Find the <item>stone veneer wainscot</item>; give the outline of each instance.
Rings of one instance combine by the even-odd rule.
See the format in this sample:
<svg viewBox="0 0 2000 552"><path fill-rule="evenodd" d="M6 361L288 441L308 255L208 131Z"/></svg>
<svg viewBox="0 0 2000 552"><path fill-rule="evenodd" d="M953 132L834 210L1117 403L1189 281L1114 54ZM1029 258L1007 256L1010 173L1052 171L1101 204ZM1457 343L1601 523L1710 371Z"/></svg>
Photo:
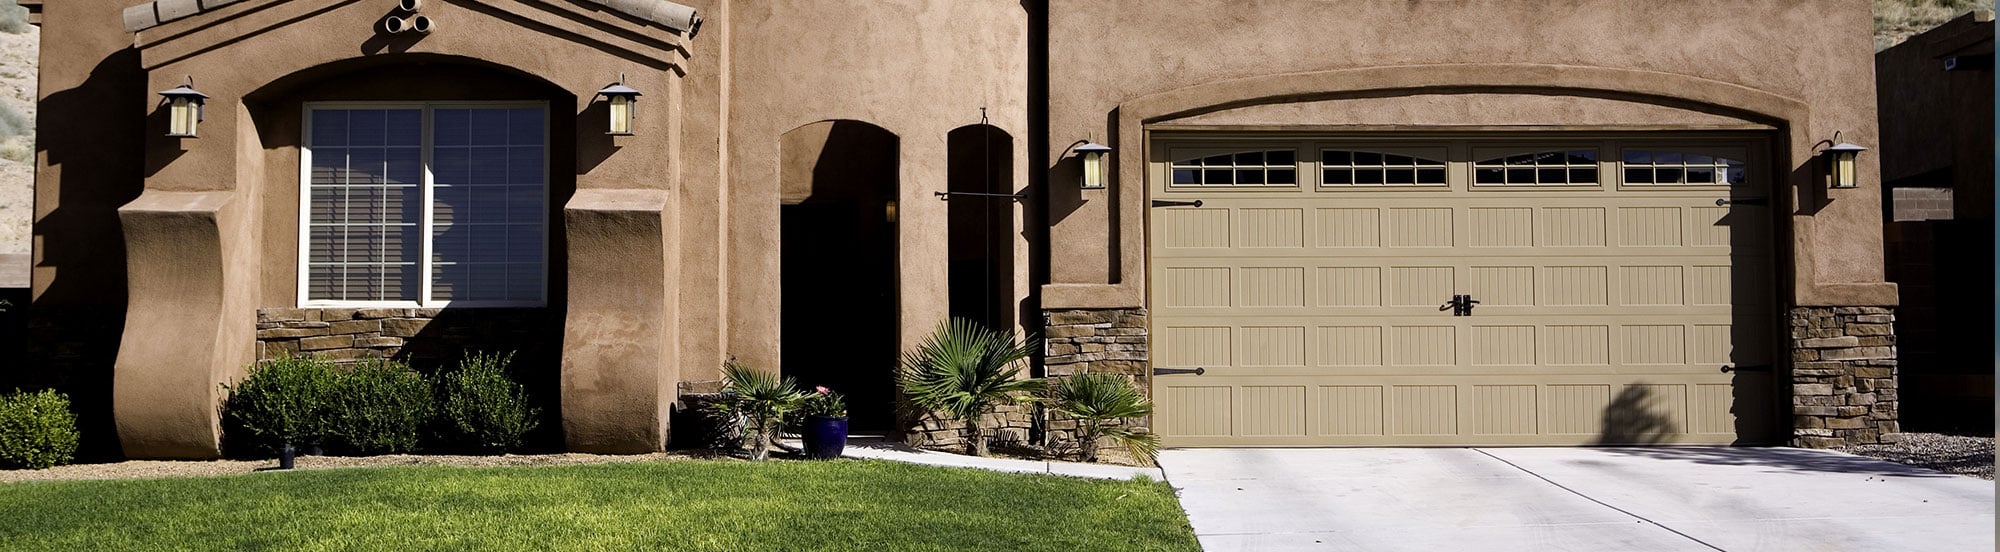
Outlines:
<svg viewBox="0 0 2000 552"><path fill-rule="evenodd" d="M1792 380L1793 446L1823 448L1895 442L1899 433L1894 318L1892 309L1877 307L1795 307L1789 313L1792 360Z"/></svg>

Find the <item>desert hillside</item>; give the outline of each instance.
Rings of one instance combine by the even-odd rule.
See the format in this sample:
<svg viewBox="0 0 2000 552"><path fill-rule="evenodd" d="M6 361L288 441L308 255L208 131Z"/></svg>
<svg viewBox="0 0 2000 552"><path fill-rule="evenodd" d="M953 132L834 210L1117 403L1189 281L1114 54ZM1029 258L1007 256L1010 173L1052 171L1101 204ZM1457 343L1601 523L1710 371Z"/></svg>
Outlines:
<svg viewBox="0 0 2000 552"><path fill-rule="evenodd" d="M33 127L36 92L36 65L38 60L39 28L25 24L25 10L17 6L13 0L0 0L0 255L29 252L29 226L32 214L33 160Z"/></svg>

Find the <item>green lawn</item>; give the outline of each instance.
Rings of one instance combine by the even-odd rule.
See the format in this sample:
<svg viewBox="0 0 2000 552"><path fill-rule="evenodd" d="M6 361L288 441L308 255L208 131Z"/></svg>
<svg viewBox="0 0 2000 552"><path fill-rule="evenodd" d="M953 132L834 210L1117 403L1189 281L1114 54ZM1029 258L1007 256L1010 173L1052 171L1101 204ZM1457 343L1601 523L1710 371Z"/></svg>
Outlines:
<svg viewBox="0 0 2000 552"><path fill-rule="evenodd" d="M1198 550L1195 539L1170 488L1163 483L1090 480L860 461L753 463L691 460L656 463L490 468L400 467L275 472L210 478L0 484L0 550L170 550L193 549L358 550Z"/></svg>

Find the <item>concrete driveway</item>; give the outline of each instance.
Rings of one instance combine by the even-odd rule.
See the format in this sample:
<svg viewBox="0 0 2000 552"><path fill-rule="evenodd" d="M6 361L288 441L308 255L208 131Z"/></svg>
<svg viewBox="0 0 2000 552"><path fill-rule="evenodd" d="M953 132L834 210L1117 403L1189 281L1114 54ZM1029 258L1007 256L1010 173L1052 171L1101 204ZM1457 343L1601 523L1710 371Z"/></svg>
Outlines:
<svg viewBox="0 0 2000 552"><path fill-rule="evenodd" d="M1180 449L1164 451L1159 458L1169 481L1177 489L1202 546L1209 552L1244 550L1422 550L1426 551L1569 550L1775 551L1892 550L1958 551L1994 550L1995 483L1827 451L1774 448L1637 448Z"/></svg>

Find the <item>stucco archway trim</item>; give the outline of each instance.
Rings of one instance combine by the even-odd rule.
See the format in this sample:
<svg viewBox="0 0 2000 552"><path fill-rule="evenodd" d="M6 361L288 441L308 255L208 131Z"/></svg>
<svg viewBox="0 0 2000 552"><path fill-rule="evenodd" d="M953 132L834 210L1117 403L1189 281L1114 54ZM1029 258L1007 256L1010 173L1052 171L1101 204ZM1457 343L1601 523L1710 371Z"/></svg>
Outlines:
<svg viewBox="0 0 2000 552"><path fill-rule="evenodd" d="M1109 193L1114 206L1111 211L1117 281L1105 284L1055 283L1043 287L1044 308L1124 308L1145 306L1145 161L1148 157L1147 124L1210 112L1253 105L1332 99L1351 94L1406 90L1412 93L1534 91L1545 93L1601 96L1717 110L1778 125L1788 139L1789 155L1779 155L1788 169L1811 158L1810 109L1803 100L1732 83L1683 74L1618 68L1562 65L1501 63L1384 66L1269 75L1210 82L1136 97L1119 104L1115 113L1116 127L1111 137L1117 170ZM1793 271L1792 294L1795 303L1895 304L1893 283L1820 283L1809 267ZM1812 267L1812 215L1794 214L1791 230L1791 266ZM1789 171L1788 190L1806 189L1802 171Z"/></svg>

